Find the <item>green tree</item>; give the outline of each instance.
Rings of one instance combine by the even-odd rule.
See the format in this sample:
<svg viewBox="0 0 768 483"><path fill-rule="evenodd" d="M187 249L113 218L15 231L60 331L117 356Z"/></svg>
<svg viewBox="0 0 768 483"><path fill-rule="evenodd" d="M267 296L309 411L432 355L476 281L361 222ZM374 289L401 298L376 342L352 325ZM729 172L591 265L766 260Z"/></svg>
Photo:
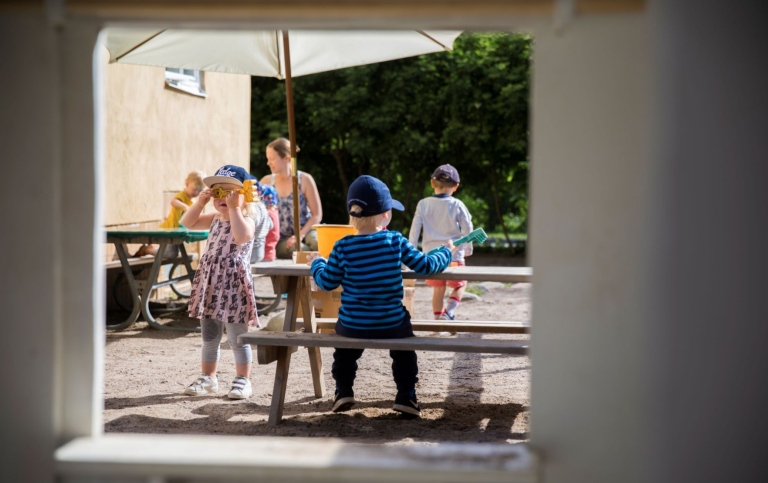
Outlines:
<svg viewBox="0 0 768 483"><path fill-rule="evenodd" d="M489 231L500 230L507 234L526 230L528 202L528 114L531 37L518 34L464 34L456 39L453 51L322 73L294 79L295 110L300 169L310 172L317 181L323 203L324 221L330 223L346 223L345 197L349 183L361 174L371 174L387 182L394 196L405 204L406 213L394 217L391 227L406 232L418 200L431 194L428 178L439 164L450 163L458 169L462 183L456 194L470 208L475 224ZM284 82L273 79L253 77L252 85L252 171L259 176L267 173L264 150L267 143L277 136L287 136Z"/></svg>

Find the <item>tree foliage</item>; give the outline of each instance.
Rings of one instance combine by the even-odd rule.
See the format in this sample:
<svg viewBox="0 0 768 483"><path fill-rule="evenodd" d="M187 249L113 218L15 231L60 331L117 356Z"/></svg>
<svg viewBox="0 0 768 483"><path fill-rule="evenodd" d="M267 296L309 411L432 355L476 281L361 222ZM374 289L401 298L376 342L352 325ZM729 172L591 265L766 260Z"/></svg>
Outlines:
<svg viewBox="0 0 768 483"><path fill-rule="evenodd" d="M418 199L432 194L429 182L432 171L440 164L451 163L461 175L461 185L456 194L469 208L476 226L482 226L488 231L521 232L526 230L528 203L528 114L531 37L518 34L463 34L456 40L452 51L310 75L294 79L294 97L299 169L312 173L318 184L326 223L347 223L345 200L348 186L360 174L370 174L386 182L395 198L402 201L406 209L404 215L394 215L391 227L407 233ZM268 173L264 153L266 145L276 137L288 137L284 82L268 78L252 77L252 173L261 176Z"/></svg>

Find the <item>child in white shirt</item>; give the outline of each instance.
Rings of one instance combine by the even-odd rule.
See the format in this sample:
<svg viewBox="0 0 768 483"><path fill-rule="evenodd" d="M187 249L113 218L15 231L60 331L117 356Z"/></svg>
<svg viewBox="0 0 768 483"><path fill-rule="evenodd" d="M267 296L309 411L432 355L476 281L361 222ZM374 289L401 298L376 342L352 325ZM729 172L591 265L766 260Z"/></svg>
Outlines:
<svg viewBox="0 0 768 483"><path fill-rule="evenodd" d="M455 240L470 233L473 229L470 213L464 203L452 196L458 187L460 179L457 170L449 164L438 166L431 178L431 185L435 192L434 196L422 199L418 203L409 234L409 242L417 247L420 236L422 240L422 251L426 253L432 249L446 244L448 240ZM435 319L454 320L456 310L467 285L466 281L427 280L426 283L433 288L432 306ZM472 243L461 244L453 253L452 266L464 266L464 257L472 255ZM444 309L443 303L446 289L446 285L453 289Z"/></svg>

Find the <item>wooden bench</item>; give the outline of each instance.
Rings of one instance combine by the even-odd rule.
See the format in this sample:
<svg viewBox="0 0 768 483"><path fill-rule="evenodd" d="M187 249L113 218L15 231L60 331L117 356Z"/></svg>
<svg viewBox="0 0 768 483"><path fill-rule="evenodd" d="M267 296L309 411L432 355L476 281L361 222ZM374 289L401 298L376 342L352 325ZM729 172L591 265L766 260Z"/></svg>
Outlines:
<svg viewBox="0 0 768 483"><path fill-rule="evenodd" d="M497 334L530 334L530 326L529 322L506 322L468 321L452 322L437 320L411 320L414 332L472 333ZM256 362L260 365L266 365L276 361L278 357L277 344L269 345L250 342L257 345L256 352ZM336 318L315 318L316 332L330 334L335 334ZM295 330L304 330L304 320L299 317L296 321ZM293 346L290 352L295 352L298 346ZM311 345L300 345L305 348Z"/></svg>
<svg viewBox="0 0 768 483"><path fill-rule="evenodd" d="M344 337L336 334L304 332L282 332L256 331L240 335L238 339L240 343L249 343L255 345L286 347L328 347L332 348L361 349L415 350L434 351L478 353L489 353L515 355L527 355L529 342L525 341L490 339L464 338L446 338L434 336L427 336L391 339L363 339Z"/></svg>
<svg viewBox="0 0 768 483"><path fill-rule="evenodd" d="M154 263L154 255L146 255L139 257L131 257L127 259L129 266L135 266ZM104 263L104 267L107 269L122 268L121 260L115 259Z"/></svg>
<svg viewBox="0 0 768 483"><path fill-rule="evenodd" d="M315 352L310 354L310 363L314 361L319 371L320 361L319 348L408 350L500 354L515 356L526 356L529 351L529 341L490 339L444 337L436 336L421 336L391 339L364 339L345 337L333 333L270 331L261 330L243 334L238 337L238 342L252 344L263 350L258 353L258 357L269 357L268 361L260 360L259 364L275 360L288 362L291 353L296 351L299 347L305 347ZM273 400L270 410L269 425L276 425L282 417L284 402L284 392L273 393ZM287 367L281 368L278 363L275 385L284 384L287 377ZM325 325L331 327L326 320ZM318 387L316 382L316 396Z"/></svg>
<svg viewBox="0 0 768 483"><path fill-rule="evenodd" d="M148 264L152 264L155 260L155 256L151 255L146 255L139 257L131 257L127 258L128 266L135 266ZM121 260L117 259L118 260L112 260L104 263L104 268L109 269L122 268ZM163 259L161 263L163 265L175 263L183 263L184 259L180 257L172 259ZM193 252L187 254L188 260L191 261L197 260L198 254Z"/></svg>

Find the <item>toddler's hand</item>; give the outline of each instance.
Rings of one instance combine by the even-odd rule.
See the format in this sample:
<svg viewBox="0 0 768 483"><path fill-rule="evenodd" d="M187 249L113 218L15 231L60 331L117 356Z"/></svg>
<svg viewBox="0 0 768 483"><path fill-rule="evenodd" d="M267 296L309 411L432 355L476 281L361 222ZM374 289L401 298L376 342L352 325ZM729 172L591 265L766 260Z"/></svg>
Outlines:
<svg viewBox="0 0 768 483"><path fill-rule="evenodd" d="M447 240L446 245L446 247L450 249L452 253L455 253L458 248L458 246L454 246L453 241L451 240Z"/></svg>
<svg viewBox="0 0 768 483"><path fill-rule="evenodd" d="M197 201L201 206L205 206L210 200L212 197L212 193L210 188L205 188L200 194Z"/></svg>
<svg viewBox="0 0 768 483"><path fill-rule="evenodd" d="M225 200L228 208L230 209L239 209L244 201L244 196L236 191L233 190L227 195Z"/></svg>
<svg viewBox="0 0 768 483"><path fill-rule="evenodd" d="M319 253L309 253L307 256L307 265L311 265L314 260L318 258L324 258L320 256Z"/></svg>

